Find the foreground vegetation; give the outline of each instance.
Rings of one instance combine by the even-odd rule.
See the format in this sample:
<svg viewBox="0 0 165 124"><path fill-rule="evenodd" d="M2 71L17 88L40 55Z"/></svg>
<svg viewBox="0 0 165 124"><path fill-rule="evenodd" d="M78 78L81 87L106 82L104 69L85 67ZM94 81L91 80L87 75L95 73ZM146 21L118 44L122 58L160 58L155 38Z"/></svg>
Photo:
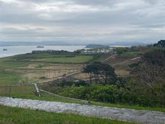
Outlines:
<svg viewBox="0 0 165 124"><path fill-rule="evenodd" d="M51 113L35 110L27 110L18 108L14 108L2 106L0 106L0 124L130 124L127 122L114 121L106 119L101 119L90 117L86 117L77 115L69 114L61 114Z"/></svg>
<svg viewBox="0 0 165 124"><path fill-rule="evenodd" d="M58 94L62 96L65 96L71 98L83 99L88 101L89 103L89 105L94 105L111 107L124 108L140 110L145 110L158 111L165 112L165 108L164 107L153 105L152 107L150 104L146 105L138 104L132 102L131 100L137 98L133 98L136 96L131 95L131 92L126 94L127 93L123 90L125 89L120 89L114 88L117 86L104 86L98 85L100 86L92 86L84 87L86 86L76 87L67 87L59 89L59 86L58 89L49 88L50 91ZM78 100L72 100L65 98L53 97L48 96L46 97L42 97L37 99L43 99L59 101L65 102L78 103L80 104L85 103ZM141 101L141 103L145 101L146 100L139 100L139 104ZM149 101L147 98L146 101ZM131 102L128 102L129 100ZM128 101L126 101L127 99Z"/></svg>
<svg viewBox="0 0 165 124"><path fill-rule="evenodd" d="M64 88L62 93L57 90L56 92L61 93L60 97L59 95L54 94L50 94L43 92L40 93L41 95L39 98L35 90L34 85L14 85L16 86L12 85L14 86L0 86L0 96L9 96L15 98L19 98L30 99L39 100L54 101L61 102L72 103L85 104L101 106L114 107L120 108L124 108L140 110L145 110L158 111L165 112L165 108L159 107L149 107L151 106L145 107L141 106L132 104L125 103L125 104L118 103L106 102L95 102L100 100L92 99L86 99L89 101L83 100L80 99L84 99L86 98L76 99L71 99L76 96L78 96L75 98L79 98L83 91L85 96L85 92L84 91L88 89L88 90L91 89L91 87L86 88L80 87L82 88L76 87L72 87L72 89L68 87ZM70 97L62 97L64 96L69 96ZM80 92L75 92L75 90L78 91ZM96 97L97 96L93 96L92 98ZM97 98L99 98L99 93ZM67 95L64 93L68 93ZM92 92L95 90L90 91ZM89 97L87 94L86 94L88 97ZM77 93L76 95L74 94ZM87 92L88 93L89 91ZM89 102L91 103L88 103Z"/></svg>

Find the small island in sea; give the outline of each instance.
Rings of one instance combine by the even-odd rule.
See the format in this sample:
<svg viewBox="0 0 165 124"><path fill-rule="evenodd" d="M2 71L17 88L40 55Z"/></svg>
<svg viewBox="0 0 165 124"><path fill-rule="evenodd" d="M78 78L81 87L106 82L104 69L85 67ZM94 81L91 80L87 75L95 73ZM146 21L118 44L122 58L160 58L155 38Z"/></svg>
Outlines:
<svg viewBox="0 0 165 124"><path fill-rule="evenodd" d="M44 48L44 46L40 45L38 45L37 48Z"/></svg>
<svg viewBox="0 0 165 124"><path fill-rule="evenodd" d="M7 48L3 48L3 51L7 51Z"/></svg>

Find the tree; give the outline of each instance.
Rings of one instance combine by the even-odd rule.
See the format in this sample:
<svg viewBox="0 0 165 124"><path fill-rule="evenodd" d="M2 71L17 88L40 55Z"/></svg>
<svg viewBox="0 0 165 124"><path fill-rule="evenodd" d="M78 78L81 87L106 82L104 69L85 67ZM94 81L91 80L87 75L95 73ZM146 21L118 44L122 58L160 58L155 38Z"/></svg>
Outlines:
<svg viewBox="0 0 165 124"><path fill-rule="evenodd" d="M151 51L144 54L141 58L141 62L140 62L133 68L132 73L133 76L136 81L135 87L141 89L141 92L143 96L145 95L149 97L147 98L155 99L155 101L158 101L161 105L165 104L165 99L164 101L165 95L165 70L165 50L163 49L155 49Z"/></svg>
<svg viewBox="0 0 165 124"><path fill-rule="evenodd" d="M165 74L164 72L165 68L165 50L161 49L156 49L154 50L153 50L144 54L141 58L141 62L135 66L135 68L133 70L133 75L134 73L137 77L137 78L141 80L141 82L143 82L152 89L153 85L163 82L164 82Z"/></svg>
<svg viewBox="0 0 165 124"><path fill-rule="evenodd" d="M96 62L92 63L88 65L84 68L84 72L89 74L90 80L91 83L93 79L96 83L108 84L112 84L116 81L117 77L115 73L114 68L107 64L106 64L99 62Z"/></svg>
<svg viewBox="0 0 165 124"><path fill-rule="evenodd" d="M165 40L162 40L158 41L159 42L153 45L156 47L158 47L165 48Z"/></svg>

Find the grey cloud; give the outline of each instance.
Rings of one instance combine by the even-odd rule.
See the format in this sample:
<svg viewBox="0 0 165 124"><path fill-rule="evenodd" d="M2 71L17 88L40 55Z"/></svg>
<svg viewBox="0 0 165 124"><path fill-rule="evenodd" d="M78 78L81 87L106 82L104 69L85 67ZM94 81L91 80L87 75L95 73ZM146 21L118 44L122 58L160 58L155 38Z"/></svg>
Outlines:
<svg viewBox="0 0 165 124"><path fill-rule="evenodd" d="M163 0L143 0L146 2L150 4L154 4L154 5L162 1Z"/></svg>
<svg viewBox="0 0 165 124"><path fill-rule="evenodd" d="M110 3L114 3L118 1L119 0L113 1L115 0L62 0L63 2L71 2L79 4L90 5L105 5ZM61 0L28 0L29 1L27 2L40 3L49 3L56 2L60 2ZM27 0L18 0L21 1L27 1Z"/></svg>
<svg viewBox="0 0 165 124"><path fill-rule="evenodd" d="M71 0L74 2L79 4L92 5L106 5L109 4L107 5L114 3L118 1L119 0L113 1L115 0Z"/></svg>
<svg viewBox="0 0 165 124"><path fill-rule="evenodd" d="M16 3L7 3L3 1L5 0L0 0L0 11L3 13L0 13L0 27L1 25L0 34L0 39L6 38L7 39L11 39L14 37L18 39L26 40L27 36L32 40L38 38L47 38L47 40L51 39L55 39L60 37L63 38L63 37L71 39L76 37L80 39L104 40L105 39L109 41L117 41L144 40L154 40L160 36L160 39L165 38L165 17L164 13L165 9L165 1L163 0L125 0L126 1L120 0L27 0L16 0ZM58 4L55 3L60 1L63 5L58 8ZM84 9L84 11L79 11L79 8ZM64 11L62 10L67 9Z"/></svg>

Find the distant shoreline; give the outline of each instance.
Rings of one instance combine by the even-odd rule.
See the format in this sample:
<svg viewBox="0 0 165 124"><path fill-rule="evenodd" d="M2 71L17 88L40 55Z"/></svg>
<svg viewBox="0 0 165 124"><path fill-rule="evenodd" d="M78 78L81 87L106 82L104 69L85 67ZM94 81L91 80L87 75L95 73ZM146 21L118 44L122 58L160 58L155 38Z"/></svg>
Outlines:
<svg viewBox="0 0 165 124"><path fill-rule="evenodd" d="M44 47L42 48L37 48L37 46L35 45L31 46L27 46L23 45L25 46L0 46L0 58L9 57L11 56L23 54L30 53L35 50L64 50L72 52L73 51L85 48L85 45L53 45L55 46L51 45L53 46L44 45ZM7 51L3 51L3 49L7 49Z"/></svg>

